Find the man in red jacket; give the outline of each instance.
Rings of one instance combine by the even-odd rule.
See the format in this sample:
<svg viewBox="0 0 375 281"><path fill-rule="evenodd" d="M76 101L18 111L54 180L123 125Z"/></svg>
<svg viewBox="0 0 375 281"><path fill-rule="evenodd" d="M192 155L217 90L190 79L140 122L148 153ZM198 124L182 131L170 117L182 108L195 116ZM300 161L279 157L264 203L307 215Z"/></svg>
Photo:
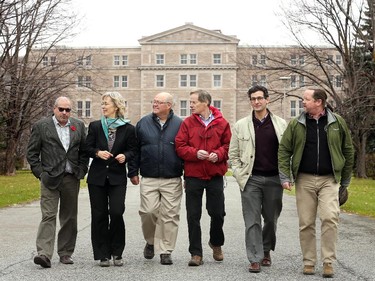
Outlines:
<svg viewBox="0 0 375 281"><path fill-rule="evenodd" d="M223 261L223 255L221 247L224 243L224 239L223 226L225 213L224 198L224 182L223 178L228 168L227 162L229 145L231 137L231 132L229 124L224 118L221 112L216 108L211 105L211 96L206 90L197 90L190 93L190 107L193 114L184 120L176 136L175 143L178 156L184 160L184 172L185 182L186 204L189 238L189 251L191 255L191 259L188 264L190 266L198 266L203 264L203 253L201 239L201 233L200 220L202 212L202 198L204 190L206 190L206 208L211 219L210 228L210 236L209 245L213 251L213 258L217 261Z"/></svg>

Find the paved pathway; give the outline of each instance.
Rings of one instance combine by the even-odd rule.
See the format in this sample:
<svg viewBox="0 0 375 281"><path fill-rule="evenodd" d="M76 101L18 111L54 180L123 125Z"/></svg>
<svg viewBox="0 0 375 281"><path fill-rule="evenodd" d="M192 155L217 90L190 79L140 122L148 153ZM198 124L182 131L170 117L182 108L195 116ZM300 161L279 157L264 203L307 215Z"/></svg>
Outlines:
<svg viewBox="0 0 375 281"><path fill-rule="evenodd" d="M182 207L180 229L176 248L173 254L174 265L168 266L161 265L157 256L152 260L144 260L143 255L144 240L141 233L140 220L138 213L139 199L139 191L137 186L129 185L127 194L125 218L127 232L126 237L127 241L124 254L125 266L118 267L101 268L93 259L90 238L90 209L87 188L81 189L79 201L79 230L76 250L74 256L75 265L64 265L59 263L56 253L52 258L52 269L44 269L33 264L33 257L36 253L35 246L35 238L40 217L39 201L30 204L0 209L0 280L120 280L161 280L165 281L174 280L227 280L321 280L321 264L317 269L317 274L313 276L304 276L301 272L302 266L298 235L298 225L294 197L286 194L284 198L284 206L282 214L279 220L278 233L278 240L276 251L272 253L273 263L272 267L263 269L261 273L257 274L249 273L247 269L248 263L245 252L244 239L244 226L241 210L240 195L237 185L232 177L228 177L228 185L225 191L227 216L225 222L225 228L226 242L223 248L225 257L223 262L215 262L212 257L211 250L207 244L208 240L208 215L204 209L202 219L202 226L204 246L204 265L197 267L188 267L187 263L189 259L187 233L186 215L184 201ZM375 280L375 220L354 215L342 214L338 248L338 261L335 266L336 272L334 280Z"/></svg>

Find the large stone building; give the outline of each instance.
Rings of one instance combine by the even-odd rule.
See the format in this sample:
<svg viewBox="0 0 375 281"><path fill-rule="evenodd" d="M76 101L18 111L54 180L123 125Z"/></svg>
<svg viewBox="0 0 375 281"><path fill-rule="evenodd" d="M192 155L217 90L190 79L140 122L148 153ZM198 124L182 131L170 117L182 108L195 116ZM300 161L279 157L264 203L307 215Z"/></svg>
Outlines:
<svg viewBox="0 0 375 281"><path fill-rule="evenodd" d="M266 60L271 56L281 57L289 63L309 68L308 60L296 47L290 46L282 47L278 46L270 47L242 46L238 44L240 40L233 36L224 35L218 30L208 30L189 23L182 26L139 39L140 47L128 48L76 48L64 49L70 56L74 56L78 69L71 78L76 82L63 93L73 98L75 115L85 121L86 125L91 121L99 118L101 113L100 101L100 94L109 91L116 91L121 93L126 101L128 117L134 125L142 116L151 112L151 102L155 94L164 91L172 93L175 100L174 111L183 118L190 114L189 105L189 93L192 89L201 88L209 91L213 98L213 105L221 110L228 121L232 124L249 113L250 107L246 92L249 87L255 84L265 85L269 89L271 96L270 109L289 120L303 110L300 97L304 89L308 84L304 76L293 73L277 70L269 70L266 66L272 63ZM61 59L51 52L43 58L43 64L47 66ZM330 60L335 59L335 64L341 59L331 50L327 48ZM341 87L341 77L332 75L332 81Z"/></svg>

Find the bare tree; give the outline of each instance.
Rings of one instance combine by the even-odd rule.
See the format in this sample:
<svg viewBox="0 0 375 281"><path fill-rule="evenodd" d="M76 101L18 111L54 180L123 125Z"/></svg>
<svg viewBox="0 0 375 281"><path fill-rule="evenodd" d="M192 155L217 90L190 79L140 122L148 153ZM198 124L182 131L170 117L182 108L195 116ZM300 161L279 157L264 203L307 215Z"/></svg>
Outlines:
<svg viewBox="0 0 375 281"><path fill-rule="evenodd" d="M366 177L366 146L368 134L375 129L375 76L374 66L375 52L370 60L366 59L369 52L374 52L374 31L372 24L370 36L364 32L363 27L366 7L368 8L370 22L374 23L374 0L313 0L290 0L288 7L284 4L281 14L287 27L296 41L296 45L292 53L287 55L283 54L269 53L267 48L259 48L259 53L266 56L268 64L261 67L264 71L298 77L302 77L303 82L300 87L321 86L327 91L334 109L345 118L351 130L356 153L356 177ZM319 36L322 43L310 42L306 36L309 32ZM303 64L298 62L303 59Z"/></svg>
<svg viewBox="0 0 375 281"><path fill-rule="evenodd" d="M58 57L64 48L57 48L58 43L72 35L73 28L77 23L77 17L69 12L70 0L18 0L14 1L0 0L0 114L0 126L2 132L0 139L2 155L0 156L1 160L0 174L15 175L15 165L21 141L29 131L30 125L42 116L49 113L50 103L59 93L73 82L72 75L76 68L75 57L70 58L65 55ZM41 49L43 51L33 52L33 48Z"/></svg>

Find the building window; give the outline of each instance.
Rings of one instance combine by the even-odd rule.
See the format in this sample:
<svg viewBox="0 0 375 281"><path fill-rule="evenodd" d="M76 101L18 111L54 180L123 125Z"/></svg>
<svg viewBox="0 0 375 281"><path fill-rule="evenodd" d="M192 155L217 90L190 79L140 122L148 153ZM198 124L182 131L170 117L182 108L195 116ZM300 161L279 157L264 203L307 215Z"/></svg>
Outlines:
<svg viewBox="0 0 375 281"><path fill-rule="evenodd" d="M293 53L290 57L290 61L291 65L296 65L297 63L297 56L294 54Z"/></svg>
<svg viewBox="0 0 375 281"><path fill-rule="evenodd" d="M297 82L296 79L296 75L291 75L290 78L291 76L290 84L291 82L290 86L293 88L297 87L296 82Z"/></svg>
<svg viewBox="0 0 375 281"><path fill-rule="evenodd" d="M184 117L188 116L190 112L189 110L189 106L188 106L189 104L187 100L181 100L180 103L180 111L179 113L180 117Z"/></svg>
<svg viewBox="0 0 375 281"><path fill-rule="evenodd" d="M83 117L90 118L91 116L91 101L84 101L86 102L81 101L77 101L77 116L80 118L85 118ZM85 108L82 107L85 106Z"/></svg>
<svg viewBox="0 0 375 281"><path fill-rule="evenodd" d="M189 80L190 87L197 87L197 75L191 75L189 76L190 80L189 78L190 82Z"/></svg>
<svg viewBox="0 0 375 281"><path fill-rule="evenodd" d="M299 85L300 87L304 87L305 85L305 80L303 75L300 75L299 78Z"/></svg>
<svg viewBox="0 0 375 281"><path fill-rule="evenodd" d="M304 65L305 63L305 56L304 55L300 55L299 58L299 63L300 65Z"/></svg>
<svg viewBox="0 0 375 281"><path fill-rule="evenodd" d="M213 54L213 64L221 64L221 54Z"/></svg>
<svg viewBox="0 0 375 281"><path fill-rule="evenodd" d="M190 59L190 64L197 64L197 55L195 54L191 54L189 55Z"/></svg>
<svg viewBox="0 0 375 281"><path fill-rule="evenodd" d="M91 57L91 56L81 56L77 58L77 65L80 66L90 66L92 62Z"/></svg>
<svg viewBox="0 0 375 281"><path fill-rule="evenodd" d="M48 61L49 61L48 57L43 57L42 62L43 66L48 66Z"/></svg>
<svg viewBox="0 0 375 281"><path fill-rule="evenodd" d="M180 87L187 87L187 75L180 75Z"/></svg>
<svg viewBox="0 0 375 281"><path fill-rule="evenodd" d="M342 61L342 59L341 55L336 55L336 63L337 65L341 65Z"/></svg>
<svg viewBox="0 0 375 281"><path fill-rule="evenodd" d="M342 79L341 75L337 75L335 78L335 83L336 81L335 85L336 87L341 88L342 86Z"/></svg>
<svg viewBox="0 0 375 281"><path fill-rule="evenodd" d="M120 56L119 55L115 55L114 58L113 64L116 66L119 66L120 64Z"/></svg>
<svg viewBox="0 0 375 281"><path fill-rule="evenodd" d="M332 86L334 83L334 76L333 75L329 75L329 82Z"/></svg>
<svg viewBox="0 0 375 281"><path fill-rule="evenodd" d="M81 101L77 101L77 114L78 118L81 118L83 113L83 102Z"/></svg>
<svg viewBox="0 0 375 281"><path fill-rule="evenodd" d="M85 116L86 118L90 118L91 116L91 101L85 101Z"/></svg>
<svg viewBox="0 0 375 281"><path fill-rule="evenodd" d="M121 87L126 88L128 87L128 76L121 76Z"/></svg>
<svg viewBox="0 0 375 281"><path fill-rule="evenodd" d="M127 66L128 64L128 55L122 55L122 64L123 66Z"/></svg>
<svg viewBox="0 0 375 281"><path fill-rule="evenodd" d="M91 76L78 76L77 82L77 86L80 87L91 87Z"/></svg>
<svg viewBox="0 0 375 281"><path fill-rule="evenodd" d="M188 60L187 59L187 54L181 54L180 57L180 64L187 64Z"/></svg>
<svg viewBox="0 0 375 281"><path fill-rule="evenodd" d="M197 85L197 75L180 75L180 87L188 87L186 86L192 87L196 87Z"/></svg>
<svg viewBox="0 0 375 281"><path fill-rule="evenodd" d="M329 65L332 65L333 61L333 55L328 55L327 62Z"/></svg>
<svg viewBox="0 0 375 281"><path fill-rule="evenodd" d="M304 111L302 100L295 101L297 100L291 100L290 103L290 115L291 117L295 117L300 114Z"/></svg>
<svg viewBox="0 0 375 281"><path fill-rule="evenodd" d="M113 81L113 87L117 88L121 85L119 83L120 79L119 76L114 76Z"/></svg>
<svg viewBox="0 0 375 281"><path fill-rule="evenodd" d="M261 75L260 78L259 85L266 87L267 86L266 75Z"/></svg>
<svg viewBox="0 0 375 281"><path fill-rule="evenodd" d="M262 65L266 65L266 56L265 55L261 55L260 58L260 64Z"/></svg>
<svg viewBox="0 0 375 281"><path fill-rule="evenodd" d="M221 100L213 100L213 106L219 110L220 112L222 109L222 104Z"/></svg>
<svg viewBox="0 0 375 281"><path fill-rule="evenodd" d="M221 75L216 75L218 74L214 75L213 76L213 87L221 87L222 84L221 79Z"/></svg>
<svg viewBox="0 0 375 281"><path fill-rule="evenodd" d="M257 55L252 55L252 65L257 65Z"/></svg>
<svg viewBox="0 0 375 281"><path fill-rule="evenodd" d="M156 54L156 64L160 65L164 64L164 54Z"/></svg>
<svg viewBox="0 0 375 281"><path fill-rule="evenodd" d="M252 75L252 84L250 85L254 86L257 85L257 75Z"/></svg>
<svg viewBox="0 0 375 281"><path fill-rule="evenodd" d="M164 87L164 75L156 75L156 87Z"/></svg>
<svg viewBox="0 0 375 281"><path fill-rule="evenodd" d="M52 66L56 65L56 58L57 57L53 56L51 57L50 58L50 65Z"/></svg>

